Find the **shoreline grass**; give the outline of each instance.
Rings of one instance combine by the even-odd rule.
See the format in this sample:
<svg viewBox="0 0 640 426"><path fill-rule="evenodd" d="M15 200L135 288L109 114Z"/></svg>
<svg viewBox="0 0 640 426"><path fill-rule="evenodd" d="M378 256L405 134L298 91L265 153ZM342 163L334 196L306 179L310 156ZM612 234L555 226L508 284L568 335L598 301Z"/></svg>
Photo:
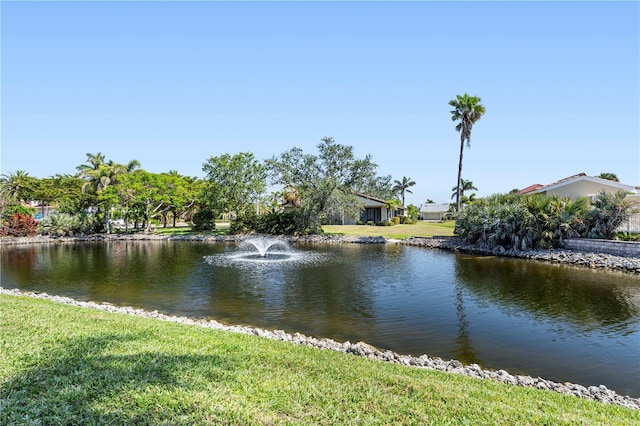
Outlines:
<svg viewBox="0 0 640 426"><path fill-rule="evenodd" d="M446 373L391 364L345 354L246 335L59 304L50 301L20 296L0 295L0 424L11 424L377 424L640 424L640 411L540 390L519 387Z"/></svg>

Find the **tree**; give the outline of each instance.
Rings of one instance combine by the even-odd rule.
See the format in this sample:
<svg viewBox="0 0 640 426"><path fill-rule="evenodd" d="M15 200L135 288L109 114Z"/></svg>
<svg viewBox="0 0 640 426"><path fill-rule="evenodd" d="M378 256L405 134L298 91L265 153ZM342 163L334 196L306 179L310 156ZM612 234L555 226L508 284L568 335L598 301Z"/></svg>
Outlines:
<svg viewBox="0 0 640 426"><path fill-rule="evenodd" d="M412 193L408 188L413 187L411 186L417 185L415 181L411 180L411 178L403 177L402 181L396 180L394 181L394 185L392 189L395 193L400 193L401 197L402 205L405 206L405 192Z"/></svg>
<svg viewBox="0 0 640 426"><path fill-rule="evenodd" d="M463 153L465 140L468 148L470 148L471 131L474 123L478 121L485 113L485 107L480 103L482 98L475 96L471 96L466 93L463 95L457 95L456 99L450 101L449 105L455 108L451 111L452 117L452 121L459 121L455 127L456 131L460 132L460 148L457 185L456 206L456 211L459 212L461 206L460 199L461 195L460 192L462 183L461 180L463 157Z"/></svg>
<svg viewBox="0 0 640 426"><path fill-rule="evenodd" d="M119 164L112 161L105 162L105 157L100 152L94 155L88 153L87 156L86 164L82 164L77 167L78 173L78 177L86 181L82 187L82 193L94 193L96 197L96 203L103 206L105 229L108 234L110 232L109 219L109 211L113 203L118 201L117 193L113 191L106 191L109 186L117 184L119 177L126 174L130 173L141 165L137 160L132 160L125 165Z"/></svg>
<svg viewBox="0 0 640 426"><path fill-rule="evenodd" d="M410 203L407 207L407 214L410 219L414 221L418 220L420 211L418 207Z"/></svg>
<svg viewBox="0 0 640 426"><path fill-rule="evenodd" d="M610 180L612 181L619 182L619 180L616 174L608 172L602 172L598 177L602 179Z"/></svg>
<svg viewBox="0 0 640 426"><path fill-rule="evenodd" d="M237 216L255 210L255 205L259 198L266 190L266 174L264 166L255 159L253 153L243 152L232 156L227 154L217 157L211 157L203 166L203 171L207 173L206 182L205 197L209 205L213 210L224 213L234 212Z"/></svg>
<svg viewBox="0 0 640 426"><path fill-rule="evenodd" d="M323 137L318 147L318 155L305 154L300 148L294 148L266 161L266 165L273 184L281 186L295 195L294 199L298 205L295 215L297 233L314 233L321 232L321 225L330 211L348 214L352 211L356 198L353 192L376 180L376 165L368 155L363 159L354 158L353 147L336 143L332 137Z"/></svg>
<svg viewBox="0 0 640 426"><path fill-rule="evenodd" d="M4 200L11 202L19 202L24 201L30 198L33 188L34 183L36 179L32 177L26 172L22 170L18 170L15 172L0 175L0 194Z"/></svg>
<svg viewBox="0 0 640 426"><path fill-rule="evenodd" d="M475 190L479 190L474 185L472 181L464 179L461 179L461 182L460 187L456 186L455 185L452 189L453 192L451 197L452 199L458 196L458 190L459 188L459 193L461 198L463 197L465 192L468 191Z"/></svg>

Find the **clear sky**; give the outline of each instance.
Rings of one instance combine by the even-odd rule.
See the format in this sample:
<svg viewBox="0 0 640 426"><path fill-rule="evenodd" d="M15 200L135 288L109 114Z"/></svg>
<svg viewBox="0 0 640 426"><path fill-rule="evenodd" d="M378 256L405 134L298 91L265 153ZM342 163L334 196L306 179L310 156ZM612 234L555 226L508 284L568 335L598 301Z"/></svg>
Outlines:
<svg viewBox="0 0 640 426"><path fill-rule="evenodd" d="M251 151L259 160L275 156L295 146L314 154L321 137L332 136L339 143L353 146L357 158L371 153L380 173L401 180L404 175L417 181L406 201L418 205L429 198L437 202L450 202L457 175L459 140L448 102L464 92L481 97L487 113L473 128L470 149L464 148L463 178L472 180L480 197L540 183L545 184L581 172L593 175L613 171L624 184L640 185L640 2L624 2L30 2L15 2L1 1L1 173L23 170L38 178L75 172L88 153L101 153L120 164L136 158L146 170L159 173L175 170L184 175L203 177L202 164L211 156Z"/></svg>

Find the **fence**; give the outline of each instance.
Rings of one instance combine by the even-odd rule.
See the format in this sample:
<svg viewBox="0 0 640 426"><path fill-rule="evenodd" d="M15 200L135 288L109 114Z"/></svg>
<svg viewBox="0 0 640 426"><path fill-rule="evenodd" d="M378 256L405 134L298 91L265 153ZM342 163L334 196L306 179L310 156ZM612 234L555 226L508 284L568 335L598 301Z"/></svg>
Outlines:
<svg viewBox="0 0 640 426"><path fill-rule="evenodd" d="M640 214L634 214L626 221L621 224L617 229L617 231L622 232L636 233L640 233Z"/></svg>

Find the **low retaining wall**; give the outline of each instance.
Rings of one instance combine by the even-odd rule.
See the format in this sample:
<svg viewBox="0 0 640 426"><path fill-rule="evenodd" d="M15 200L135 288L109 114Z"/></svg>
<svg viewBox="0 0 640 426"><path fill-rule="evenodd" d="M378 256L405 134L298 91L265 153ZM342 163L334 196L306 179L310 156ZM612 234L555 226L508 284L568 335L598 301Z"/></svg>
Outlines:
<svg viewBox="0 0 640 426"><path fill-rule="evenodd" d="M640 242L618 241L591 239L565 239L562 246L567 249L585 252L600 253L606 253L619 256L632 257L640 257Z"/></svg>

